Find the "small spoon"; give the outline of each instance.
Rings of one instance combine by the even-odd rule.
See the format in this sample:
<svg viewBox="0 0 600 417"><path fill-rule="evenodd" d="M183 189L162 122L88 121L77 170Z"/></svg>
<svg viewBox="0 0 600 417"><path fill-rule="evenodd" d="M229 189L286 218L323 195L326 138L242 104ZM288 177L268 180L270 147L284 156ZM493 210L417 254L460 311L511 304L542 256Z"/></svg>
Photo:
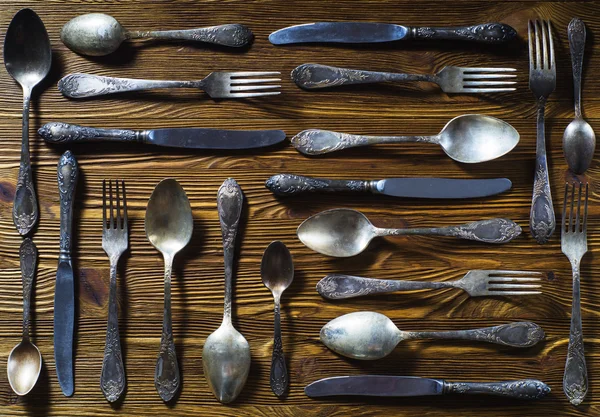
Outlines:
<svg viewBox="0 0 600 417"><path fill-rule="evenodd" d="M211 389L216 398L222 403L229 403L235 400L240 393L244 386L250 369L251 359L250 347L245 338L233 327L231 314L233 275L234 246L243 204L243 194L236 181L230 178L221 185L217 195L217 201L223 241L225 272L225 289L223 322L220 327L208 337L204 345L202 357L204 371Z"/></svg>
<svg viewBox="0 0 600 417"><path fill-rule="evenodd" d="M147 237L154 247L163 254L165 266L164 279L164 314L159 356L157 360L155 372L155 386L161 398L166 402L172 399L180 385L180 375L173 337L171 311L171 280L172 266L175 255L188 244L191 238L193 229L193 217L189 201L185 192L175 179L165 179L158 184L154 190L148 203L145 220L145 229Z"/></svg>
<svg viewBox="0 0 600 417"><path fill-rule="evenodd" d="M572 68L574 84L575 118L567 127L563 136L563 149L569 168L576 174L583 174L589 167L594 155L596 141L595 134L591 126L582 118L581 103L581 85L583 65L583 60L586 37L586 31L584 22L577 18L573 18L569 24L568 29L568 33L572 62Z"/></svg>
<svg viewBox="0 0 600 417"><path fill-rule="evenodd" d="M20 165L14 198L13 213L13 221L20 235L28 235L37 223L39 216L39 209L31 171L31 166L29 150L29 113L31 97L33 88L45 78L50 70L52 59L52 51L48 35L43 23L36 13L30 9L21 9L13 18L8 28L4 43L4 59L6 70L21 86L23 90L22 140Z"/></svg>
<svg viewBox="0 0 600 417"><path fill-rule="evenodd" d="M241 47L247 45L252 39L253 35L249 28L240 24L229 24L184 30L154 31L127 31L114 17L101 13L91 13L75 17L64 25L61 32L61 39L65 45L75 52L83 55L98 56L107 55L117 50L123 41L138 38L149 38L163 40L197 41L232 47Z"/></svg>
<svg viewBox="0 0 600 417"><path fill-rule="evenodd" d="M419 235L450 236L487 243L506 243L521 234L521 227L511 220L500 218L489 219L456 226L436 228L387 229L375 227L364 214L358 211L349 209L332 209L317 214L304 221L297 229L297 234L302 243L313 250L326 255L338 257L350 257L358 254L365 250L373 238L391 235Z"/></svg>
<svg viewBox="0 0 600 417"><path fill-rule="evenodd" d="M291 143L298 151L307 155L319 155L343 149L382 143L395 143L418 142L439 144L447 155L458 162L469 163L479 163L495 159L504 155L513 149L519 141L519 133L509 124L497 118L481 115L462 115L450 120L438 135L430 136L363 136L316 129L305 130L299 133L291 139Z"/></svg>
<svg viewBox="0 0 600 417"><path fill-rule="evenodd" d="M390 354L400 341L415 339L446 339L479 341L514 347L524 348L533 346L545 338L544 331L537 324L530 322L515 322L498 326L468 330L428 332L411 332L399 330L389 318L382 314L374 312L356 312L343 315L329 322L321 329L320 336L321 341L330 349L344 356L362 360L373 360L380 359Z"/></svg>
<svg viewBox="0 0 600 417"><path fill-rule="evenodd" d="M294 274L294 270L292 257L285 244L279 241L273 241L264 252L261 264L261 276L264 284L273 294L275 305L274 340L270 378L270 385L273 392L278 396L282 396L287 391L289 384L288 376L282 344L280 317L280 299L283 293L292 283Z"/></svg>
<svg viewBox="0 0 600 417"><path fill-rule="evenodd" d="M30 314L30 301L31 293L37 260L37 249L33 242L27 237L22 243L20 249L20 260L23 288L23 332L22 341L12 349L8 358L7 373L10 386L17 395L23 396L29 393L36 383L40 374L42 362L42 357L38 348L30 340L29 334Z"/></svg>

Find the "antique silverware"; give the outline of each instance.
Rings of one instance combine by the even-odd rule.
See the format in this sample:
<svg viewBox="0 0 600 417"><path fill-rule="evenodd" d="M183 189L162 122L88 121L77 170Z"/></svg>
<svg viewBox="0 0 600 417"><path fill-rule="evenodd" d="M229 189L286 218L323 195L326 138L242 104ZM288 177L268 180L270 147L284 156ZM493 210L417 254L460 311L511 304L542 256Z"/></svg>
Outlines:
<svg viewBox="0 0 600 417"><path fill-rule="evenodd" d="M147 39L203 42L232 47L241 47L249 44L254 36L248 27L240 24L229 24L184 30L152 31L129 31L122 27L118 21L109 15L98 13L91 13L75 17L64 25L61 31L61 39L65 45L75 52L83 55L98 56L107 55L117 50L123 41L140 38Z"/></svg>
<svg viewBox="0 0 600 417"><path fill-rule="evenodd" d="M365 250L373 238L382 236L411 235L448 236L488 243L507 243L521 234L521 227L509 219L498 218L479 221L461 225L436 228L422 228L388 229L375 227L363 213L350 209L334 209L321 212L305 220L297 229L297 234L302 243L313 250L326 255L338 257L348 257L356 255Z"/></svg>
<svg viewBox="0 0 600 417"><path fill-rule="evenodd" d="M9 355L7 365L7 375L10 386L17 395L23 396L30 392L35 385L39 377L42 364L42 357L40 352L36 345L30 340L29 330L30 320L30 301L37 261L38 252L34 243L29 238L25 238L20 247L20 265L22 278L23 292L23 328L22 341L13 348Z"/></svg>
<svg viewBox="0 0 600 417"><path fill-rule="evenodd" d="M554 91L556 84L556 69L552 33L550 21L545 22L536 20L528 22L529 42L529 86L537 101L537 131L536 154L536 164L534 176L534 184L530 217L530 232L539 244L546 243L555 230L555 216L552 202L546 153L544 117L545 105L548 97Z"/></svg>
<svg viewBox="0 0 600 417"><path fill-rule="evenodd" d="M513 40L517 36L516 32L511 26L500 23L487 23L462 27L413 27L384 23L360 22L319 22L292 26L278 30L270 34L269 39L271 43L276 45L300 43L375 43L414 39L419 40L455 40L472 41L486 43L501 43Z"/></svg>
<svg viewBox="0 0 600 417"><path fill-rule="evenodd" d="M563 136L563 148L566 159L570 169L577 174L583 174L589 167L594 155L596 141L595 134L590 124L583 119L581 108L581 87L583 67L583 60L586 38L586 29L583 21L578 18L574 18L569 24L568 29L568 34L571 56L574 86L575 118L567 127Z"/></svg>
<svg viewBox="0 0 600 417"><path fill-rule="evenodd" d="M58 89L64 96L72 98L85 98L126 92L139 91L162 88L194 88L201 89L212 98L245 98L274 95L278 95L281 91L267 91L280 88L282 86L270 83L281 81L281 78L258 78L262 77L279 77L280 72L251 72L213 72L203 79L198 81L150 80L110 77L79 73L70 74L62 78L58 84Z"/></svg>
<svg viewBox="0 0 600 417"><path fill-rule="evenodd" d="M588 183L585 184L585 195L581 196L584 186L580 182L579 186L566 184L563 208L561 236L561 245L562 251L567 257L571 263L573 276L573 295L569 342L563 382L563 388L566 395L573 405L580 405L588 391L587 372L584 350L584 342L582 328L580 292L580 266L582 258L587 252L587 218L588 196ZM570 203L569 208L569 190L571 190ZM575 194L578 187L578 195ZM577 206L573 206L576 200ZM582 208L582 197L584 200Z"/></svg>
<svg viewBox="0 0 600 417"><path fill-rule="evenodd" d="M497 118L481 115L462 115L450 120L438 135L428 136L368 136L348 134L316 129L303 130L291 139L292 145L300 152L307 155L319 155L339 150L356 147L384 143L395 143L418 142L440 145L446 154L451 158L459 162L468 163L479 163L495 159L504 155L513 149L519 141L519 133L509 124Z"/></svg>
<svg viewBox="0 0 600 417"><path fill-rule="evenodd" d="M542 294L538 289L542 286L531 282L541 281L541 272L528 271L492 270L471 270L461 279L452 281L432 282L381 279L366 278L341 274L329 274L319 281L316 287L318 293L325 298L332 299L344 299L376 294L380 294L401 291L409 291L427 289L457 288L467 292L471 297L484 296L505 296Z"/></svg>
<svg viewBox="0 0 600 417"><path fill-rule="evenodd" d="M456 199L485 197L501 193L510 189L512 184L508 178L484 179L413 178L392 178L377 180L334 180L301 176L292 174L278 174L269 178L265 184L268 189L278 196L289 196L309 192L354 192L380 194L397 197L418 198Z"/></svg>
<svg viewBox="0 0 600 417"><path fill-rule="evenodd" d="M236 237L243 204L243 196L242 191L236 181L229 177L220 187L217 196L217 201L223 241L225 272L224 316L221 326L206 339L203 349L202 359L203 367L210 388L217 399L222 403L229 403L235 400L240 393L244 386L250 369L251 359L250 347L247 341L234 327L231 320L232 289L233 283L233 268Z"/></svg>
<svg viewBox="0 0 600 417"><path fill-rule="evenodd" d="M112 179L109 183L109 205L107 206L106 180L103 180L103 211L102 246L110 261L110 276L109 307L107 329L103 363L100 383L103 394L109 402L115 402L123 394L126 383L126 379L121 349L119 330L117 298L117 267L120 256L128 249L128 226L126 194L124 181L115 180L115 199L113 199L113 192Z"/></svg>
<svg viewBox="0 0 600 417"><path fill-rule="evenodd" d="M171 311L171 282L172 266L175 255L189 243L193 230L193 218L190 203L184 190L175 179L168 178L160 182L153 191L147 206L145 221L145 229L147 237L153 246L163 254L165 266L164 279L164 312L160 348L155 370L155 386L160 396L165 402L171 400L178 390L180 385L180 375L173 337Z"/></svg>
<svg viewBox="0 0 600 417"><path fill-rule="evenodd" d="M330 349L344 356L362 360L374 360L383 358L392 352L399 342L407 340L424 339L446 339L479 341L520 348L525 348L533 346L544 339L544 332L537 324L530 322L517 322L491 327L457 331L409 332L399 330L389 318L380 313L364 311L346 314L332 320L321 329L320 336L321 341Z"/></svg>
<svg viewBox="0 0 600 417"><path fill-rule="evenodd" d="M74 305L74 277L71 259L71 251L73 243L72 232L74 197L79 170L77 161L70 151L66 151L61 157L58 164L57 173L60 202L60 248L55 288L54 307L54 355L58 380L64 396L71 396L74 390L73 359Z"/></svg>
<svg viewBox="0 0 600 417"><path fill-rule="evenodd" d="M292 80L300 87L306 89L319 89L345 85L368 84L387 82L425 81L438 84L444 93L490 93L516 91L515 87L506 87L517 83L513 81L506 81L505 78L514 78L517 74L508 74L517 70L513 68L483 68L447 66L435 74L417 74L393 73L369 71L335 67L316 64L304 64L295 68L291 74Z"/></svg>
<svg viewBox="0 0 600 417"><path fill-rule="evenodd" d="M30 233L37 223L39 216L39 211L35 188L32 176L29 149L29 113L32 91L48 74L51 66L52 54L49 38L43 23L36 13L30 9L22 9L13 17L6 34L4 44L4 61L6 69L12 78L20 84L23 90L22 140L20 165L14 198L13 213L13 221L20 235L26 235Z"/></svg>
<svg viewBox="0 0 600 417"><path fill-rule="evenodd" d="M442 395L451 394L483 394L521 399L533 400L540 399L549 394L551 390L549 386L539 380L527 379L497 382L450 382L445 380L405 376L358 375L360 376L345 376L325 378L314 382L305 387L305 394L310 397L343 396L405 397Z"/></svg>
<svg viewBox="0 0 600 417"><path fill-rule="evenodd" d="M89 141L98 141L135 142L162 146L195 149L248 149L266 147L282 142L285 138L285 133L280 130L256 130L252 131L197 128L171 128L147 130L101 129L68 124L60 122L50 122L40 128L37 133L48 142L65 144Z"/></svg>
<svg viewBox="0 0 600 417"><path fill-rule="evenodd" d="M261 264L261 276L264 284L272 293L275 301L274 340L270 378L270 385L273 392L278 396L283 396L288 389L289 381L283 350L280 319L280 300L283 293L292 283L294 275L294 269L292 257L288 249L285 244L279 241L273 241L264 252Z"/></svg>

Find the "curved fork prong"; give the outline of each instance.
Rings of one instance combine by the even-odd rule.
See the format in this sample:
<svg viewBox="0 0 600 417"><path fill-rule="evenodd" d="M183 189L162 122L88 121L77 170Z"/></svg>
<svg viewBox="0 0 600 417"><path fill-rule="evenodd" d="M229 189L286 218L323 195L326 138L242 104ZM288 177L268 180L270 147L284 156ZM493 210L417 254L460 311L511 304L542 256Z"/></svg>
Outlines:
<svg viewBox="0 0 600 417"><path fill-rule="evenodd" d="M552 28L550 20L547 21L548 29L549 40L550 58L550 63L551 67L550 68L554 71L556 71L555 65L555 60L553 42L552 32Z"/></svg>
<svg viewBox="0 0 600 417"><path fill-rule="evenodd" d="M121 228L121 215L120 198L119 181L117 180L115 181L116 189L116 228L119 229Z"/></svg>
<svg viewBox="0 0 600 417"><path fill-rule="evenodd" d="M574 209L575 189L575 185L573 184L571 188L571 198L570 211L569 218L568 231L573 232L575 231L574 224Z"/></svg>
<svg viewBox="0 0 600 417"><path fill-rule="evenodd" d="M114 205L113 203L112 180L109 180L109 220L110 218L109 228L112 229L114 228L114 220L113 211Z"/></svg>
<svg viewBox="0 0 600 417"><path fill-rule="evenodd" d="M126 197L125 184L123 179L121 182L122 195L123 199L123 228L126 232L128 229L127 205Z"/></svg>
<svg viewBox="0 0 600 417"><path fill-rule="evenodd" d="M533 277L519 277L516 276L512 277L490 277L487 282L524 282L541 281L542 279L543 278Z"/></svg>
<svg viewBox="0 0 600 417"><path fill-rule="evenodd" d="M565 182L565 188L563 206L561 229L562 234L566 233L567 231L566 219L567 209L568 194L569 184Z"/></svg>
<svg viewBox="0 0 600 417"><path fill-rule="evenodd" d="M576 222L574 231L577 233L581 232L580 231L581 219L581 207L582 189L583 184L579 183L579 192L577 204L576 218Z"/></svg>
<svg viewBox="0 0 600 417"><path fill-rule="evenodd" d="M534 47L533 40L534 34L533 23L530 19L528 22L528 33L529 55L529 68L530 72L534 70L535 65L534 56Z"/></svg>
<svg viewBox="0 0 600 417"><path fill-rule="evenodd" d="M532 276L536 275L539 276L543 275L543 273L538 271L530 271L508 270L488 270L488 275L492 276L499 275L505 275L526 276Z"/></svg>
<svg viewBox="0 0 600 417"><path fill-rule="evenodd" d="M107 229L106 216L106 208L107 210L106 203L106 183L105 179L103 179L102 192L102 204L103 224L103 229Z"/></svg>
<svg viewBox="0 0 600 417"><path fill-rule="evenodd" d="M542 37L542 43L543 69L549 70L547 69L551 68L549 66L549 50L547 40L547 34L548 30L544 21L540 21Z"/></svg>
<svg viewBox="0 0 600 417"><path fill-rule="evenodd" d="M543 293L540 291L488 291L487 295L494 296L496 295L501 296L526 295L538 295Z"/></svg>
<svg viewBox="0 0 600 417"><path fill-rule="evenodd" d="M589 185L590 184L586 183L585 196L584 210L583 227L583 233L586 234L587 232L587 221L588 201L588 191Z"/></svg>
<svg viewBox="0 0 600 417"><path fill-rule="evenodd" d="M534 21L535 33L535 40L536 52L535 50L536 56L536 61L535 68L537 69L541 69L542 67L541 47L540 36L540 25L538 20Z"/></svg>

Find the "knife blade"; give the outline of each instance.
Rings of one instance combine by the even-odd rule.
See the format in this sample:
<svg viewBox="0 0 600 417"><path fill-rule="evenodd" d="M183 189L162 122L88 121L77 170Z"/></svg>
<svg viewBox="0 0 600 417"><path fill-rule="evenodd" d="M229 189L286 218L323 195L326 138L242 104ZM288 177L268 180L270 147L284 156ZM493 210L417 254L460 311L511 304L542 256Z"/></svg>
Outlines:
<svg viewBox="0 0 600 417"><path fill-rule="evenodd" d="M196 149L249 149L270 146L282 142L285 138L285 133L280 130L231 130L200 128L171 128L148 130L100 129L57 122L50 122L39 128L38 133L45 141L53 143L69 143L105 140L109 141L138 142L161 146Z"/></svg>
<svg viewBox="0 0 600 417"><path fill-rule="evenodd" d="M60 247L55 289L54 306L54 353L57 375L60 386L65 396L72 396L74 389L73 364L74 297L74 281L71 261L72 225L74 194L78 176L78 163L70 151L66 151L61 157L58 164L57 172L60 201Z"/></svg>
<svg viewBox="0 0 600 417"><path fill-rule="evenodd" d="M466 40L487 43L498 43L510 41L516 37L516 31L508 25L497 23L487 23L463 27L411 27L394 24L366 22L318 22L291 26L278 30L270 34L269 39L271 43L276 45L302 43L374 43L389 42L407 39Z"/></svg>
<svg viewBox="0 0 600 417"><path fill-rule="evenodd" d="M282 196L293 195L305 192L370 192L374 194L383 194L388 196L414 198L460 199L485 197L501 193L511 189L512 183L508 178L484 179L459 179L437 178L393 178L370 181L356 180L333 180L308 177L291 174L278 174L271 177L266 181L265 186L275 194Z"/></svg>

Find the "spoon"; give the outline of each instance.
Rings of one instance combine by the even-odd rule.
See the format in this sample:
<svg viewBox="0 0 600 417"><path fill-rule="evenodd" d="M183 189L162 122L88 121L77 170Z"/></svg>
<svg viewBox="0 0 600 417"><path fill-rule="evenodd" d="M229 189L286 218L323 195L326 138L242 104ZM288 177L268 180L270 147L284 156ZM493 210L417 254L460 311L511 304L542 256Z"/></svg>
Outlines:
<svg viewBox="0 0 600 417"><path fill-rule="evenodd" d="M344 356L362 360L371 360L380 359L391 353L400 341L415 339L447 339L480 341L521 348L532 347L544 338L544 331L537 324L530 322L517 322L491 327L467 330L453 331L423 332L411 332L399 330L389 318L382 314L374 312L356 312L343 315L329 322L321 329L320 336L321 341L330 349Z"/></svg>
<svg viewBox="0 0 600 417"><path fill-rule="evenodd" d="M217 201L223 241L225 272L225 288L223 321L220 327L208 337L204 345L202 357L204 373L207 377L210 388L217 399L222 403L229 403L235 400L243 388L249 373L251 357L249 344L243 336L233 327L231 315L233 272L234 246L243 203L243 194L236 181L230 178L226 180L219 189L217 196Z"/></svg>
<svg viewBox="0 0 600 417"><path fill-rule="evenodd" d="M299 133L291 139L291 143L298 151L307 155L319 155L343 149L382 143L392 143L421 142L441 145L445 153L451 158L459 162L468 163L476 163L488 161L502 156L512 150L519 141L519 133L509 124L497 118L481 115L462 115L450 120L438 135L430 136L363 136L316 129L305 130Z"/></svg>
<svg viewBox="0 0 600 417"><path fill-rule="evenodd" d="M21 9L13 18L8 28L4 43L4 60L6 69L13 79L19 83L23 90L23 105L21 157L13 207L13 221L20 235L28 235L38 222L39 212L36 194L32 177L29 149L29 111L32 92L33 88L43 80L49 72L51 66L52 54L49 38L43 23L36 13L30 9Z"/></svg>
<svg viewBox="0 0 600 417"><path fill-rule="evenodd" d="M294 274L294 270L292 257L285 244L279 241L273 241L264 252L261 264L261 274L263 283L272 292L275 303L274 340L270 378L270 385L273 392L278 396L282 396L288 388L289 382L283 350L282 343L280 320L280 299L282 294L292 283Z"/></svg>
<svg viewBox="0 0 600 417"><path fill-rule="evenodd" d="M506 243L521 234L521 227L510 219L497 218L479 221L457 226L437 228L387 229L375 227L365 215L358 211L350 209L334 209L324 211L312 216L303 222L297 229L297 234L302 243L313 250L326 255L338 257L350 257L358 254L365 250L372 239L378 237L392 235L419 235L450 236L487 243Z"/></svg>
<svg viewBox="0 0 600 417"><path fill-rule="evenodd" d="M197 41L232 47L241 47L247 45L251 40L253 35L249 28L240 24L229 24L184 30L152 31L127 31L114 17L101 13L92 13L78 16L66 23L61 30L61 39L65 45L75 52L83 55L98 56L107 55L117 50L123 41L138 38L149 38L163 40Z"/></svg>
<svg viewBox="0 0 600 417"><path fill-rule="evenodd" d="M165 266L164 281L164 314L159 356L157 360L155 371L155 386L160 396L165 402L171 400L179 388L180 384L180 377L172 330L171 307L171 275L174 256L189 243L193 229L193 219L190 204L185 192L175 179L165 179L158 184L152 194L148 203L145 220L145 229L147 237L154 247L163 254Z"/></svg>
<svg viewBox="0 0 600 417"><path fill-rule="evenodd" d="M42 362L42 357L38 348L30 340L29 334L30 314L30 299L37 259L37 249L33 242L27 237L22 243L20 249L20 260L23 288L23 332L22 341L12 349L8 358L7 373L10 386L17 395L23 396L30 392L35 385L40 374Z"/></svg>
<svg viewBox="0 0 600 417"><path fill-rule="evenodd" d="M577 18L573 18L569 24L568 29L568 35L572 60L572 68L574 84L575 118L567 127L563 136L563 150L569 167L575 174L583 174L589 167L594 155L596 141L595 134L591 126L583 119L581 109L581 84L583 65L583 60L586 37L586 31L584 22Z"/></svg>

